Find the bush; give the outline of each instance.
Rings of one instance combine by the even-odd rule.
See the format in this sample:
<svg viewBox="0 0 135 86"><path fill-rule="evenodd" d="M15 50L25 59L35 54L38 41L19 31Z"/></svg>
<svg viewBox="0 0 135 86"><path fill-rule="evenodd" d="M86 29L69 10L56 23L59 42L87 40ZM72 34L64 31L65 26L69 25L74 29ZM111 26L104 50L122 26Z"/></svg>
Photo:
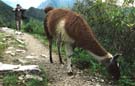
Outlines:
<svg viewBox="0 0 135 86"><path fill-rule="evenodd" d="M121 70L122 77L125 76L127 77L125 83L122 81L126 79L121 78L120 82L123 82L125 86L127 86L132 85L134 80L130 79L135 77L134 71L133 67L135 67L135 46L135 32L130 29L134 28L135 20L134 21L135 13L135 8L131 7L121 7L114 5L106 3L98 2L100 0L97 0L97 2L93 2L89 0L84 0L81 2L77 2L73 10L82 15L87 21L94 31L98 39L101 43L109 52L116 53L121 53L123 54L121 58L119 59ZM131 83L127 83L127 81L133 82Z"/></svg>
<svg viewBox="0 0 135 86"><path fill-rule="evenodd" d="M25 30L24 31L33 33L38 34L43 34L44 33L43 24L42 22L34 19L30 19L29 22L25 23L23 27L21 27Z"/></svg>
<svg viewBox="0 0 135 86"><path fill-rule="evenodd" d="M6 47L7 46L3 40L4 36L4 34L0 33L0 56L1 56L3 52Z"/></svg>

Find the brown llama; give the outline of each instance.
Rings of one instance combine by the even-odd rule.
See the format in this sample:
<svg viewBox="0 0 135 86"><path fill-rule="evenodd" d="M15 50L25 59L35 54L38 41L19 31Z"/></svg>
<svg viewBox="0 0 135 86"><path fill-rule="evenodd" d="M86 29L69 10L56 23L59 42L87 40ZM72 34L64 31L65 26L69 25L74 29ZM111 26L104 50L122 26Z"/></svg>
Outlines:
<svg viewBox="0 0 135 86"><path fill-rule="evenodd" d="M68 10L62 9L53 9L52 7L48 7L44 10L46 14L44 21L44 27L47 37L49 41L49 48L50 58L50 62L53 63L52 56L52 42L53 38L57 40L58 46L58 51L59 55L60 63L63 63L61 57L60 50L61 42L63 42L65 46L65 49L67 57L67 66L68 74L72 74L72 67L71 58L73 54L73 45L77 45L76 46L84 49L88 51L92 55L100 62L106 66L107 70L112 77L114 79L118 80L120 77L120 71L119 66L117 63L117 61L118 55L114 56L105 50L100 44L97 40L92 30L89 26L87 22L78 14Z"/></svg>

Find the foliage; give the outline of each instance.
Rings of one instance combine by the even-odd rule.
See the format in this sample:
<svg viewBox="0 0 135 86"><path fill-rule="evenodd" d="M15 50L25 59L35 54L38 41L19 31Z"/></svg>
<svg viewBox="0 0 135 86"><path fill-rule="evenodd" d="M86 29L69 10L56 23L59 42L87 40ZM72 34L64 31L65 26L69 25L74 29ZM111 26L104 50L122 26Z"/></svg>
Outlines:
<svg viewBox="0 0 135 86"><path fill-rule="evenodd" d="M0 26L6 26L10 27L11 26L13 21L14 21L14 13L12 12L12 8L1 1L0 2Z"/></svg>
<svg viewBox="0 0 135 86"><path fill-rule="evenodd" d="M24 31L38 34L44 34L43 23L42 22L32 18L29 20L30 21L23 25L25 26L21 27L25 30Z"/></svg>
<svg viewBox="0 0 135 86"><path fill-rule="evenodd" d="M3 39L4 39L4 34L2 33L0 33L0 56L1 56L3 52L6 47L6 45Z"/></svg>
<svg viewBox="0 0 135 86"><path fill-rule="evenodd" d="M34 79L27 79L26 80L25 75L28 75L24 73L19 73L15 72L17 73L13 72L7 72L9 73L2 75L4 76L3 81L3 85L6 86L47 86L47 77L44 70L42 69L44 68L41 68L41 72L36 74L36 75L40 75L38 76L42 77L43 80L42 81L32 78ZM24 76L23 79L24 80L20 80L19 78L20 76ZM30 74L33 75L34 77L34 74Z"/></svg>
<svg viewBox="0 0 135 86"><path fill-rule="evenodd" d="M122 77L124 76L129 77L125 79L121 78L119 85L123 83L125 86L132 85L134 80L130 79L133 78L135 77L134 73L135 70L132 68L135 67L134 61L135 63L135 57L134 59L135 53L135 32L131 29L134 28L135 20L134 21L135 13L135 8L133 7L120 7L114 4L98 2L100 1L98 0L95 2L93 2L89 0L83 0L83 2L77 2L75 8L74 6L74 11L81 14L88 22L94 31L98 39L105 48L109 51L113 53L121 53L123 54L119 60L121 69L121 73ZM131 83L127 83L128 81L133 82ZM125 82L122 81L124 80Z"/></svg>
<svg viewBox="0 0 135 86"><path fill-rule="evenodd" d="M14 74L7 74L4 78L3 80L4 84L4 86L17 86L17 84L18 80L16 75Z"/></svg>
<svg viewBox="0 0 135 86"><path fill-rule="evenodd" d="M32 18L36 19L40 21L43 21L44 17L44 11L43 10L32 7L30 8L26 11L25 16L27 16L28 19Z"/></svg>

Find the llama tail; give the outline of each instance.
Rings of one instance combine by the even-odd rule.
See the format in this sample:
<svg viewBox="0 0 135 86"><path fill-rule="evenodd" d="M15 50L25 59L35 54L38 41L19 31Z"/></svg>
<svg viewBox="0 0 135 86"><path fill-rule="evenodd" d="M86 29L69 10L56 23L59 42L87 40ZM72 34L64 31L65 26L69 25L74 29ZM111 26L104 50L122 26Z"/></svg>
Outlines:
<svg viewBox="0 0 135 86"><path fill-rule="evenodd" d="M46 7L44 10L45 13L47 13L55 8L51 7Z"/></svg>

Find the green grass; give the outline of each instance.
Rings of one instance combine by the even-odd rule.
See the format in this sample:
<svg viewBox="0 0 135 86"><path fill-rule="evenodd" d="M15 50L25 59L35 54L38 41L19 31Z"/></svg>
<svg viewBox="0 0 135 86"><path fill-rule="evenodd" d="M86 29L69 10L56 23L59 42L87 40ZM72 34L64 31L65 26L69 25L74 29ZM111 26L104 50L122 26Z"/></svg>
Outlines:
<svg viewBox="0 0 135 86"><path fill-rule="evenodd" d="M4 40L5 34L0 32L0 57L7 45Z"/></svg>
<svg viewBox="0 0 135 86"><path fill-rule="evenodd" d="M4 86L18 86L20 85L17 85L18 81L18 79L16 75L14 74L8 74L4 77L3 81L4 83Z"/></svg>
<svg viewBox="0 0 135 86"><path fill-rule="evenodd" d="M45 72L42 68L41 70L42 70L39 75L39 76L43 78L43 79L44 80L40 81L36 79L29 79L25 80L25 78L23 81L18 79L18 77L22 75L27 75L23 73L15 73L11 72L13 73L8 73L4 75L3 82L4 86L47 86L47 77ZM31 75L33 75L32 73Z"/></svg>

